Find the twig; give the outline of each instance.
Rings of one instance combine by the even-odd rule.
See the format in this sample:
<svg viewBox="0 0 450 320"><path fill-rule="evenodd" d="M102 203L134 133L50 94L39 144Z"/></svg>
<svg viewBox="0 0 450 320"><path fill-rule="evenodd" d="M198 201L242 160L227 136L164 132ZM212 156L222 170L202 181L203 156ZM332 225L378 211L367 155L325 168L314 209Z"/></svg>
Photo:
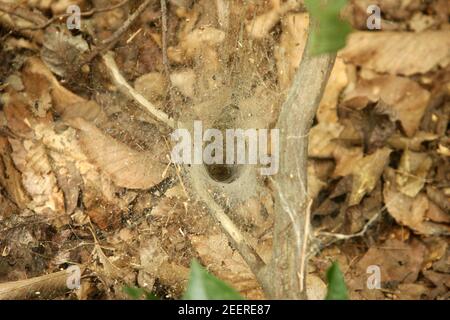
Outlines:
<svg viewBox="0 0 450 320"><path fill-rule="evenodd" d="M264 269L266 264L253 247L245 238L241 233L238 227L233 222L219 205L209 196L206 188L202 189L196 188L197 192L199 189L202 194L199 195L208 207L213 217L219 224L225 233L235 249L239 252L247 264L260 282L261 286L267 291L268 282L262 281Z"/></svg>
<svg viewBox="0 0 450 320"><path fill-rule="evenodd" d="M120 38L137 19L144 11L147 7L150 4L151 0L145 0L136 10L133 14L129 16L129 17L120 28L115 31L112 36L100 42L97 47L93 50L87 58L86 57L85 63L88 63L98 55L100 55L109 50L118 42Z"/></svg>
<svg viewBox="0 0 450 320"><path fill-rule="evenodd" d="M11 300L24 299L39 295L47 298L54 297L58 294L68 290L67 285L67 281L69 274L67 270L57 272L33 278L11 282L0 283L0 300ZM80 272L84 272L82 268Z"/></svg>
<svg viewBox="0 0 450 320"><path fill-rule="evenodd" d="M364 226L359 232L351 234L343 234L328 232L316 232L315 236L318 237L322 236L335 238L337 240L346 240L354 238L363 236L371 226L378 218L381 215L382 211L382 209L375 214L371 218Z"/></svg>
<svg viewBox="0 0 450 320"><path fill-rule="evenodd" d="M108 52L102 56L104 63L108 70L114 83L122 93L135 101L157 119L165 124L173 130L176 126L175 120L170 118L167 114L162 111L158 110L155 106L129 85L127 81L123 77L118 69L113 56L113 52Z"/></svg>
<svg viewBox="0 0 450 320"><path fill-rule="evenodd" d="M166 76L170 84L170 71L167 53L167 33L168 29L167 22L167 7L166 0L160 0L161 5L162 27L162 58Z"/></svg>
<svg viewBox="0 0 450 320"><path fill-rule="evenodd" d="M334 238L334 240L329 242L324 245L320 245L320 249L321 249L334 243L337 241L343 240L347 240L358 237L364 236L365 234L372 225L381 215L388 205L388 203L386 203L383 207L374 214L359 232L351 234L342 234L330 232L325 232L319 231L315 232L315 236L316 238L323 237L329 237ZM392 199L391 202L393 201Z"/></svg>

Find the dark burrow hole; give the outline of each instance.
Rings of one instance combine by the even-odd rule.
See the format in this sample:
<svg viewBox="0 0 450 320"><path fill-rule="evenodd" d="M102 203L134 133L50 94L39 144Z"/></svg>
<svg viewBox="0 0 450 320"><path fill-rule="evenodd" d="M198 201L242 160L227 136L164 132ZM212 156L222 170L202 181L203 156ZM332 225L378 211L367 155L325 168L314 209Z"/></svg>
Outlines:
<svg viewBox="0 0 450 320"><path fill-rule="evenodd" d="M242 166L240 165L217 164L214 164L210 165L205 165L206 170L209 176L214 180L218 182L225 183L230 183L236 180L240 175L240 170Z"/></svg>

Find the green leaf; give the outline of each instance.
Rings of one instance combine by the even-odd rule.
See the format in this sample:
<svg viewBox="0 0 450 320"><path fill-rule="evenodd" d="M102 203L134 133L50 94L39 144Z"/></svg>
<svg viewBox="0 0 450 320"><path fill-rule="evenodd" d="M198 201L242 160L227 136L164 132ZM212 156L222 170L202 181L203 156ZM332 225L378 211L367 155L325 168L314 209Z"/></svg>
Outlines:
<svg viewBox="0 0 450 320"><path fill-rule="evenodd" d="M352 29L351 25L346 21L342 20L340 16L341 9L347 4L347 0L304 0L310 15L318 24L313 30L311 36L311 53L314 55L337 52L341 48L345 47L347 35L351 33Z"/></svg>
<svg viewBox="0 0 450 320"><path fill-rule="evenodd" d="M236 290L235 290L222 281L210 274L194 259L191 264L190 276L187 290L184 295L183 299L188 300L241 300L243 299Z"/></svg>
<svg viewBox="0 0 450 320"><path fill-rule="evenodd" d="M130 298L134 299L135 300L139 300L143 298L145 298L145 300L158 300L158 298L152 293L145 290L141 288L133 287L125 287L124 286L123 291L130 296Z"/></svg>
<svg viewBox="0 0 450 320"><path fill-rule="evenodd" d="M337 262L334 262L327 272L328 288L327 297L326 295L326 300L348 300L347 288L344 279L344 277L341 271Z"/></svg>

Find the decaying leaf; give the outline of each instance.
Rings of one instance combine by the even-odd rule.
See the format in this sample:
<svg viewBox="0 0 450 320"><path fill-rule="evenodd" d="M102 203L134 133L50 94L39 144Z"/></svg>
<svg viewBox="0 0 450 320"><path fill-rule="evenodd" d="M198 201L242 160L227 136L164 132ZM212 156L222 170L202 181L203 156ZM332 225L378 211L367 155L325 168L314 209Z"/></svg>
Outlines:
<svg viewBox="0 0 450 320"><path fill-rule="evenodd" d="M331 73L330 78L325 89L324 94L318 108L317 114L316 114L318 122L338 122L337 109L338 100L340 95L343 90L347 85L349 81L347 73L346 66L341 58L338 57Z"/></svg>
<svg viewBox="0 0 450 320"><path fill-rule="evenodd" d="M61 214L65 213L64 202L64 198L62 193L58 186L56 177L53 171L45 148L42 143L29 140L21 141L9 138L13 151L11 155L15 165L22 174L22 182L25 189L33 200L27 206L36 213L49 215L54 214Z"/></svg>
<svg viewBox="0 0 450 320"><path fill-rule="evenodd" d="M419 241L413 241L410 243L406 243L395 239L384 242L380 247L371 247L364 256L358 263L358 268L365 273L366 273L368 267L372 265L379 266L382 272L382 277L381 279L383 287L390 284L390 283L394 285L402 283L411 283L415 282L420 272L426 251L426 247ZM363 286L365 283L361 283Z"/></svg>
<svg viewBox="0 0 450 320"><path fill-rule="evenodd" d="M325 158L333 158L333 153L337 146L336 141L335 141L340 135L344 128L343 126L337 123L325 123L323 122L313 127L310 132L309 141L309 147L308 151L310 157Z"/></svg>
<svg viewBox="0 0 450 320"><path fill-rule="evenodd" d="M73 78L75 76L79 75L82 63L83 56L89 49L87 42L83 39L81 35L75 37L63 31L66 28L51 27L53 28L48 29L45 35L41 56L43 60L53 73L63 77Z"/></svg>
<svg viewBox="0 0 450 320"><path fill-rule="evenodd" d="M236 289L248 298L262 298L262 292L254 276L248 268L241 256L229 246L227 239L223 234L215 234L217 235L203 236L193 236L191 240L194 247L197 251L203 263L209 266L209 269L221 279L230 283L233 283Z"/></svg>
<svg viewBox="0 0 450 320"><path fill-rule="evenodd" d="M403 32L358 32L351 35L347 46L342 53L342 57L348 62L368 68L380 73L387 73L395 75L405 75L407 76L419 73L426 73L439 66L446 67L450 62L450 30L439 30L437 31L428 31L419 33Z"/></svg>
<svg viewBox="0 0 450 320"><path fill-rule="evenodd" d="M165 165L156 161L159 150L152 153L148 152L140 152L136 151L106 135L93 125L80 118L69 121L71 125L80 130L79 134L81 145L90 159L104 172L111 177L112 181L118 186L133 189L147 189L152 187L164 180L162 174L165 169Z"/></svg>
<svg viewBox="0 0 450 320"><path fill-rule="evenodd" d="M390 213L399 224L407 226L417 233L427 235L433 235L450 234L450 227L444 224L439 224L432 222L426 220L426 214L429 207L429 201L427 197L424 193L420 193L414 198L406 195L397 190L395 180L395 174L392 169L387 169L385 176L385 181L383 193L385 203L389 213Z"/></svg>
<svg viewBox="0 0 450 320"><path fill-rule="evenodd" d="M432 165L432 159L425 153L418 153L407 150L404 150L400 163L396 180L397 184L397 189L406 195L411 197L415 197L421 190L425 184L425 180L430 169Z"/></svg>
<svg viewBox="0 0 450 320"><path fill-rule="evenodd" d="M367 106L368 102L375 102L382 101L392 108L391 113L395 119L399 120L407 136L412 137L417 130L426 108L430 99L430 93L415 82L407 78L392 76L381 76L370 80L361 80L353 91L349 92L345 98L345 105L358 109L361 109Z"/></svg>
<svg viewBox="0 0 450 320"><path fill-rule="evenodd" d="M40 76L44 77L49 82L51 87L52 105L55 109L55 110L61 114L63 114L66 108L71 105L75 103L86 103L87 101L83 98L73 93L60 84L59 82L45 64L39 58L35 57L30 57L26 62L24 68L22 72L23 77L27 77L33 74L35 77Z"/></svg>
<svg viewBox="0 0 450 320"><path fill-rule="evenodd" d="M389 145L396 149L407 149L413 151L421 151L423 148L422 143L435 140L438 138L438 135L422 131L418 131L413 137L409 138L399 134L396 134L390 137L387 141Z"/></svg>
<svg viewBox="0 0 450 320"><path fill-rule="evenodd" d="M373 190L382 174L385 167L388 163L391 150L387 148L383 148L374 152L373 154L366 156L357 162L353 171L353 178L352 191L350 195L349 202L350 206L358 204L364 196L364 195Z"/></svg>
<svg viewBox="0 0 450 320"><path fill-rule="evenodd" d="M349 148L341 146L337 146L333 153L336 162L336 166L332 177L345 176L351 174L354 170L355 162L359 162L363 157L363 152L362 147L351 147Z"/></svg>
<svg viewBox="0 0 450 320"><path fill-rule="evenodd" d="M256 17L248 22L246 26L246 29L250 36L257 39L261 39L267 36L272 28L277 24L280 19L280 17L297 6L296 1L287 1L283 3L279 0L273 0L269 2L271 2L272 8L268 11Z"/></svg>
<svg viewBox="0 0 450 320"><path fill-rule="evenodd" d="M10 154L10 146L7 139L3 137L0 137L0 152L2 163L0 163L0 183L6 191L9 196L20 209L25 209L30 201L28 194L25 191L22 184L22 180L20 172L16 169L11 158Z"/></svg>

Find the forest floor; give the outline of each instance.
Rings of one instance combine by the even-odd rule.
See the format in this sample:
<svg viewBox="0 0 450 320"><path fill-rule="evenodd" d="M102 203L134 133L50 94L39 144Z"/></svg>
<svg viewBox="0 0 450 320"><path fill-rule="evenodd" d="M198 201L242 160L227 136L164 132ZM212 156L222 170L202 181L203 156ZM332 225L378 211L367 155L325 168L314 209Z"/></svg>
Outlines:
<svg viewBox="0 0 450 320"><path fill-rule="evenodd" d="M252 300L265 297L253 274L201 203L183 182L179 168L170 163L170 130L123 92L131 89L175 119L196 117L212 125L225 104L238 109L241 128L269 128L275 125L278 112L301 59L308 28L308 15L299 10L301 1L167 0L167 10L161 10L160 1L152 1L126 29L126 22L143 1L77 0L0 0L0 297L83 299L127 299L123 286L140 286L165 299L179 298L185 290L192 258L199 260L208 270ZM446 0L376 1L354 0L343 13L355 29L338 56L309 137L308 194L313 200L311 211L313 228L307 282L309 298L323 299L326 289L325 270L337 260L345 277L351 299L449 299L450 277L450 126L450 2ZM263 196L238 204L231 204L227 211L264 260L271 257L274 187L266 180ZM19 280L31 279L63 270L74 263L83 267L81 287L73 291L43 280L40 291L32 292L3 285ZM81 7L81 30L68 30L62 15L70 3ZM367 6L375 2L381 7L382 31L367 31ZM111 70L100 56L112 50L117 68L131 88L122 88L111 76ZM379 269L381 288L372 288ZM115 29L125 31L116 36Z"/></svg>

